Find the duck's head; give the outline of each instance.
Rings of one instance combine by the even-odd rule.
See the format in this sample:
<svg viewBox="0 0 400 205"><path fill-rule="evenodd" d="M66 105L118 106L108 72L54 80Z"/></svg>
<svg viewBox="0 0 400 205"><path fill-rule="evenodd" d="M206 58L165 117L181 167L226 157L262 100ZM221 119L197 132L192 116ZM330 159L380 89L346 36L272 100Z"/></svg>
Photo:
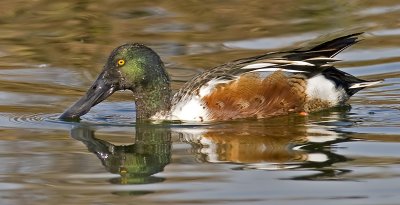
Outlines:
<svg viewBox="0 0 400 205"><path fill-rule="evenodd" d="M63 113L60 117L62 119L77 119L88 112L92 107L101 102L118 90L131 90L134 94L137 106L138 106L138 101L146 100L149 96L153 98L153 103L157 103L158 99L156 98L169 98L169 96L165 97L162 93L164 88L166 94L169 92L169 79L164 67L163 63L158 55L151 49L141 44L133 43L135 44L126 44L118 47L112 51L102 71L83 97L82 97ZM145 117L153 113L146 113ZM161 109L156 106L152 109Z"/></svg>

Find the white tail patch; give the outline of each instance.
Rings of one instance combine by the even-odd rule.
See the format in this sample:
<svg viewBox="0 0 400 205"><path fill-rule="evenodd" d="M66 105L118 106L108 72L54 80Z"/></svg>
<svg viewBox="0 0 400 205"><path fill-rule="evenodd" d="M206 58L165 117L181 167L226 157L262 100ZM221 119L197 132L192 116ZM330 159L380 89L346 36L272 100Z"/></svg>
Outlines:
<svg viewBox="0 0 400 205"><path fill-rule="evenodd" d="M345 91L342 89L337 89L334 83L333 82L322 75L316 75L308 80L307 85L306 93L310 100L311 99L318 99L329 102L332 106L336 105L342 101L345 100Z"/></svg>
<svg viewBox="0 0 400 205"><path fill-rule="evenodd" d="M384 81L381 80L379 81L368 82L356 83L354 84L349 87L351 89L362 88L372 86L380 83Z"/></svg>

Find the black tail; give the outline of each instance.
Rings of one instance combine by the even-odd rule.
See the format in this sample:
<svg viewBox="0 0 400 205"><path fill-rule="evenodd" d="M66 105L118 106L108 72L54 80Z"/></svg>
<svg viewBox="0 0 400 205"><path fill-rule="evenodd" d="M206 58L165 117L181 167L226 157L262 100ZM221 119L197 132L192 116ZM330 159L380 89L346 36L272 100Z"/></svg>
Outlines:
<svg viewBox="0 0 400 205"><path fill-rule="evenodd" d="M355 33L344 36L337 37L333 39L326 41L326 38L331 39L330 36L323 36L316 39L308 43L302 47L294 50L290 52L286 55L284 57L291 60L303 60L313 58L325 57L326 58L332 58L345 49L358 42L362 40L362 36L363 32L358 32L360 33Z"/></svg>
<svg viewBox="0 0 400 205"><path fill-rule="evenodd" d="M342 87L346 92L350 96L365 88L382 82L382 80L374 81L368 81L360 79L343 71L339 70L332 66L324 70L322 73L326 78L331 80L335 83L337 87ZM323 56L328 57L333 57L345 49L358 42L364 39L362 37L363 32L355 33L340 37L334 39L317 45L308 50L308 52L317 53Z"/></svg>
<svg viewBox="0 0 400 205"><path fill-rule="evenodd" d="M365 88L382 82L382 80L372 81L368 81L360 79L356 77L333 67L328 67L330 68L325 69L322 73L326 78L333 81L336 85L336 87L342 87L346 92L349 97L353 95L359 91Z"/></svg>

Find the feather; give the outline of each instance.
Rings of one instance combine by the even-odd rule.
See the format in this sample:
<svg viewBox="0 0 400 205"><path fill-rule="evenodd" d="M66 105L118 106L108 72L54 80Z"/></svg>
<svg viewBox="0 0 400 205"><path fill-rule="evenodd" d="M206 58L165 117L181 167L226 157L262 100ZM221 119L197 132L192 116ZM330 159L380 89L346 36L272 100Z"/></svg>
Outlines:
<svg viewBox="0 0 400 205"><path fill-rule="evenodd" d="M323 72L332 67L328 64L339 60L331 58L346 48L358 42L362 33L356 33L352 34L332 39L316 45L306 46L302 48L283 52L272 52L256 56L235 60L211 69L195 77L181 88L174 96L172 101L172 105L190 98L194 93L198 93L200 88L211 80L214 79L234 79L248 73L260 72L279 71L286 72L290 74L301 73L310 78Z"/></svg>

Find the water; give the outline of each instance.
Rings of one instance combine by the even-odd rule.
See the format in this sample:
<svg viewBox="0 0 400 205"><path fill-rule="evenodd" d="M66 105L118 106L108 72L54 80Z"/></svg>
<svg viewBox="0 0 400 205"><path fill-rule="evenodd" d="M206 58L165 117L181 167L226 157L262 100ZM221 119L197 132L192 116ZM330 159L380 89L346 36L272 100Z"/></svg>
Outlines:
<svg viewBox="0 0 400 205"><path fill-rule="evenodd" d="M171 2L125 1L37 1L1 1L0 11L0 204L268 204L398 204L400 185L400 43L399 16L400 4L396 1L320 1L252 1L212 2L194 1ZM227 61L279 49L288 49L320 35L356 27L361 28L371 34L368 38L339 55L338 68L365 79L386 79L381 85L359 92L348 103L352 105L303 116L286 116L263 120L245 120L204 124L144 124L135 122L135 111L130 92L119 93L92 109L79 123L58 121L57 116L82 95L101 69L106 57L113 48L125 42L141 42L153 48L161 55L173 80L173 88L177 89L187 80L206 69Z"/></svg>

